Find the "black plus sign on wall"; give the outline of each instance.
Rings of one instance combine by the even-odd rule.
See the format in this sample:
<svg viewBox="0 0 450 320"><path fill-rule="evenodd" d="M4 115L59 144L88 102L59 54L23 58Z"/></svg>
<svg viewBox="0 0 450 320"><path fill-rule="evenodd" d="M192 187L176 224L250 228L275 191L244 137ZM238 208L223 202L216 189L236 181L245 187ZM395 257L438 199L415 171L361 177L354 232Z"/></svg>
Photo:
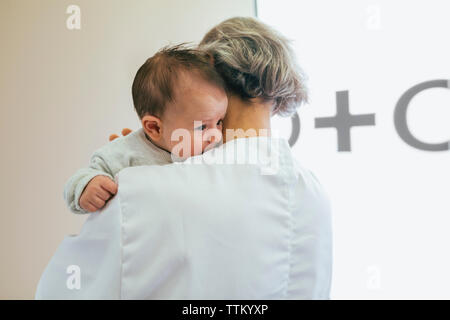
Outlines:
<svg viewBox="0 0 450 320"><path fill-rule="evenodd" d="M371 126L375 125L375 114L366 114L352 115L349 111L349 100L348 91L338 91L336 94L336 101L337 109L335 117L323 117L315 119L315 128L336 128L337 134L338 151L351 151L351 140L350 129L354 126Z"/></svg>

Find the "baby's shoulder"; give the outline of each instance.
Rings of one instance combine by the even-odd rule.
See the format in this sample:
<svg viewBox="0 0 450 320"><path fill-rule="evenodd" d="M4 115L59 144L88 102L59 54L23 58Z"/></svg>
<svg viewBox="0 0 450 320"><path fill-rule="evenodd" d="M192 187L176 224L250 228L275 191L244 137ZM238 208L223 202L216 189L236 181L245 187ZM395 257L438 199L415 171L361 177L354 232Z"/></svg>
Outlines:
<svg viewBox="0 0 450 320"><path fill-rule="evenodd" d="M126 136L122 136L115 139L109 142L102 146L94 152L93 156L99 156L110 159L113 158L122 158L122 159L127 157L127 155L131 155L132 151L136 148L138 138L139 130L132 132Z"/></svg>

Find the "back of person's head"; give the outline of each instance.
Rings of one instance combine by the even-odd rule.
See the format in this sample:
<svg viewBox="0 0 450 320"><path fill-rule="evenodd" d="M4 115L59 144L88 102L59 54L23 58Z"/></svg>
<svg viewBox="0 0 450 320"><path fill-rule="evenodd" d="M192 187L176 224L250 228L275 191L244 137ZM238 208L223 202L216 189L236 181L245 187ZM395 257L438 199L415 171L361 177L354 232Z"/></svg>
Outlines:
<svg viewBox="0 0 450 320"><path fill-rule="evenodd" d="M259 97L267 101L273 101L274 105L273 113L285 116L292 115L300 104L307 101L307 95L304 76L296 61L295 57L288 40L272 28L256 19L244 17L236 17L224 21L210 30L204 37L200 44L200 48L212 54L216 68L224 79L229 91L244 100Z"/></svg>
<svg viewBox="0 0 450 320"><path fill-rule="evenodd" d="M186 44L178 44L180 45L168 46L161 49L141 66L137 72L132 87L132 93L135 110L141 120L147 114L160 117L164 113L166 104L173 101L175 97L175 88L182 72L194 74L215 85L221 88L225 87L223 80L212 64L212 57L208 53L194 48Z"/></svg>

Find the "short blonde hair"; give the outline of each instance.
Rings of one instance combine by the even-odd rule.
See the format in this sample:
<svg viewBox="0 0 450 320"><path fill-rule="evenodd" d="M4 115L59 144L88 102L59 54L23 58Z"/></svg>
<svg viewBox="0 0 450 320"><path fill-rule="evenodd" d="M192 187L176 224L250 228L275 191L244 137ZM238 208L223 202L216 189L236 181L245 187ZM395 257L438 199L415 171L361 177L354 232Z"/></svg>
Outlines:
<svg viewBox="0 0 450 320"><path fill-rule="evenodd" d="M246 100L259 97L267 101L273 101L274 105L273 114L278 114L282 116L291 116L302 103L307 102L307 91L305 85L305 76L296 62L295 56L288 40L274 29L254 18L246 17L236 17L224 21L210 30L204 37L198 47L210 53L214 58L215 67L224 79L228 90Z"/></svg>

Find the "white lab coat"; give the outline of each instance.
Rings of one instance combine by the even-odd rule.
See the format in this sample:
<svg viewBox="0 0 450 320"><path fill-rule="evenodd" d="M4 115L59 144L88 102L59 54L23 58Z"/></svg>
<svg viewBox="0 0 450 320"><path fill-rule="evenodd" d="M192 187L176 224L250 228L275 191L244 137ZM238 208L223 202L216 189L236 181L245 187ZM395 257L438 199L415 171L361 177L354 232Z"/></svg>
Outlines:
<svg viewBox="0 0 450 320"><path fill-rule="evenodd" d="M79 235L66 237L47 266L39 282L36 294L36 299L328 299L331 280L331 220L329 199L315 176L293 159L288 143L282 139L257 137L232 140L217 148L183 163L164 166L146 166L125 168L116 175L119 186L118 192L101 211L91 214L83 226ZM271 147L271 154L260 150ZM240 158L244 153L248 158Z"/></svg>

